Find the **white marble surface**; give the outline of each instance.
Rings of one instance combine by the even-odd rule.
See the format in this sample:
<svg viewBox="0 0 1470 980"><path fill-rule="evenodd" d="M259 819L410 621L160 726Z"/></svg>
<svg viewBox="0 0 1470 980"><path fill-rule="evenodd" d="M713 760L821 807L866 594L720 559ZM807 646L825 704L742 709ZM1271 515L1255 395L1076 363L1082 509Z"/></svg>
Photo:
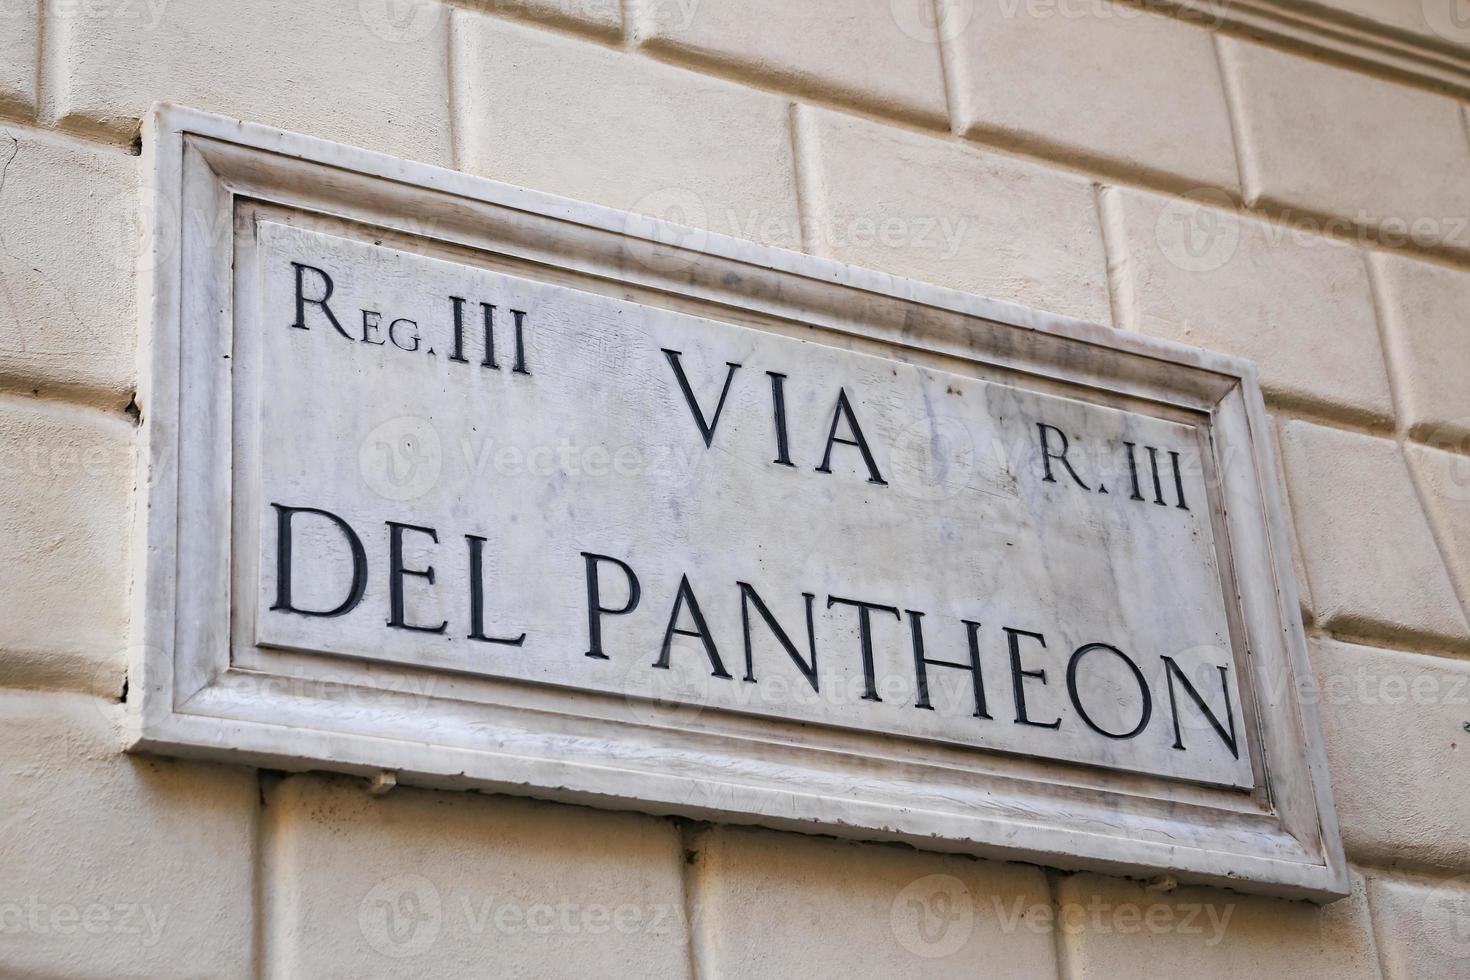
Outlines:
<svg viewBox="0 0 1470 980"><path fill-rule="evenodd" d="M1061 759L1244 788L1253 783L1195 427L589 294L312 231L261 223L262 308L239 310L236 357L260 357L257 643L371 658ZM277 505L325 509L347 521L364 545L366 593L348 614L324 619L271 608L277 596ZM293 606L316 611L335 609L351 592L353 570L347 538L324 517L293 517ZM635 569L642 597L630 614L599 616L606 659L590 658L586 552L615 558ZM750 603L754 683L745 679L741 581L755 590L809 661L803 594L815 595L816 691ZM988 718L979 718L969 671L927 666L930 711L918 708L911 612L920 612L926 658L970 663L966 620L982 624L976 635ZM405 568L434 568L436 578L404 577L405 627L390 627L389 520L437 532L403 531ZM705 619L718 666L697 637L675 634L666 669L656 667L684 575ZM468 534L483 538L486 636L527 637L520 646L471 641ZM1164 655L1175 659L1221 721L1240 732L1235 755L1174 678L1183 749L1177 749ZM842 391L874 461L871 470L859 447L834 442L828 474L821 467ZM321 298L327 272L340 332L314 303L296 328L296 263L304 266L302 296ZM872 688L863 668L858 610L831 596L892 607L871 612ZM625 605L628 576L610 561L598 563L605 608ZM781 374L789 465L780 464L770 372ZM484 366L482 301L495 305L498 371ZM1079 646L1106 643L1132 659L1148 684L1146 695L1125 660L1105 649L1084 654L1070 687L1067 662ZM708 448L665 349L677 357L712 435ZM1038 424L1081 477L1085 490L1056 458L1047 482ZM513 310L522 311L526 374L514 371ZM464 299L462 364L453 355L453 295ZM1109 738L1088 727L1070 699L1073 688L1093 723L1117 736L1146 726L1133 738ZM1187 509L1180 508L1168 450L1178 452ZM1147 446L1160 458L1163 505L1153 485ZM1141 499L1136 499L1124 443L1134 443ZM1023 675L1012 667L1006 627L1017 632ZM686 600L677 627L698 631ZM856 438L843 412L837 436ZM405 628L446 624L441 634Z"/></svg>

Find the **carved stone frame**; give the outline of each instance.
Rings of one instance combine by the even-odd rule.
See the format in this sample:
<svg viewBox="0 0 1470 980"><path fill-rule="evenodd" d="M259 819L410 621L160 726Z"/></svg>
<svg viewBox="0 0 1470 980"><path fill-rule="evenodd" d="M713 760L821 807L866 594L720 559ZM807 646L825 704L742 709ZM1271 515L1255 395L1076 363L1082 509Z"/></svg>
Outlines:
<svg viewBox="0 0 1470 980"><path fill-rule="evenodd" d="M1242 361L788 251L765 247L366 151L176 107L158 106L144 126L149 225L141 279L143 451L140 460L132 690L134 749L286 769L395 774L405 784L530 795L596 806L830 834L1122 875L1157 875L1325 902L1347 894L1348 882L1315 710L1299 697L1298 680L1310 676L1268 426L1253 367ZM1215 522L1257 784L1250 793L850 732L817 732L713 712L679 723L616 721L593 692L509 689L491 679L445 677L429 696L410 683L423 670L256 650L238 659L253 637L236 635L232 614L232 518L250 475L234 471L232 338L237 215L252 207L326 215L465 261L745 325L799 334L826 333L866 347L1024 377L1031 386L1082 389L1099 399L1196 419L1216 467Z"/></svg>

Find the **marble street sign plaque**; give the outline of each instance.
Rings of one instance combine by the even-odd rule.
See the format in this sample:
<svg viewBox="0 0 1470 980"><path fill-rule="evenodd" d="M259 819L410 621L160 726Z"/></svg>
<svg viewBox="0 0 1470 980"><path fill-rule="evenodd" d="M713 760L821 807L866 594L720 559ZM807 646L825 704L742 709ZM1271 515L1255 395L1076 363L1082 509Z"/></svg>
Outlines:
<svg viewBox="0 0 1470 980"><path fill-rule="evenodd" d="M1306 661L1260 397L1249 364L994 302L186 110L161 107L148 126L153 221L148 244L144 588L139 622L137 747L295 768L332 768L432 786L473 787L1134 873L1143 869L1324 900L1346 889L1315 719L1296 694Z"/></svg>

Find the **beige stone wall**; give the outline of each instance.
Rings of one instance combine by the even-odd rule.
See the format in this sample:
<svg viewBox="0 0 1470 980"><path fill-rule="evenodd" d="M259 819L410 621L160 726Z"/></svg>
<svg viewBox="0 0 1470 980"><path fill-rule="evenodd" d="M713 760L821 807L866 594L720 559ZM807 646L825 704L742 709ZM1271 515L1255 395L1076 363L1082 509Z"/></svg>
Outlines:
<svg viewBox="0 0 1470 980"><path fill-rule="evenodd" d="M1465 105L1450 94L1224 31L1099 0L945 0L939 35L925 0L243 0L0 0L0 974L46 977L795 977L1470 976L1470 152ZM1320 706L1355 892L1327 909L1208 890L1154 890L1135 882L851 843L475 795L401 790L373 799L358 782L120 755L133 496L137 121L153 100L169 100L922 279L1251 358L1259 365L1279 437ZM1449 46L1452 2L1334 0L1359 23Z"/></svg>

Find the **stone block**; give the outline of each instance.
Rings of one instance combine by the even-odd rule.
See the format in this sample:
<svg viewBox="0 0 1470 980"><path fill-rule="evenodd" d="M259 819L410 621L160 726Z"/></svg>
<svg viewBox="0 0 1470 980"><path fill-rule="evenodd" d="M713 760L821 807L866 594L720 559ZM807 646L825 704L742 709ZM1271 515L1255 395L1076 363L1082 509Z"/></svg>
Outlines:
<svg viewBox="0 0 1470 980"><path fill-rule="evenodd" d="M807 0L801 3L776 0L645 0L637 5L640 37L649 49L683 60L706 63L736 74L749 75L793 91L811 93L938 125L947 124L945 86L934 24L917 13L918 3L886 0Z"/></svg>
<svg viewBox="0 0 1470 980"><path fill-rule="evenodd" d="M1311 645L1315 685L1305 692L1317 701L1345 846L1351 859L1377 865L1411 865L1470 868L1470 834L1464 826L1463 803L1470 786L1463 760L1470 738L1463 727L1470 718L1470 666L1461 661L1319 640Z"/></svg>
<svg viewBox="0 0 1470 980"><path fill-rule="evenodd" d="M1102 323L1111 321L1104 252L1093 191L1086 181L1028 163L826 111L801 107L797 113L798 137L804 148L802 166L811 190L804 194L806 250L845 262Z"/></svg>
<svg viewBox="0 0 1470 980"><path fill-rule="evenodd" d="M1350 233L1357 227L1374 229L1388 244L1470 249L1470 150L1459 104L1450 97L1236 38L1223 37L1219 40L1226 81L1233 92L1246 201L1283 211L1321 227L1331 218L1339 231Z"/></svg>
<svg viewBox="0 0 1470 980"><path fill-rule="evenodd" d="M1392 417L1393 408L1365 263L1358 252L1333 240L1240 216L1216 194L1164 196L1109 187L1103 194L1103 214L1109 231L1110 257L1122 322L1126 329L1248 358L1257 365L1265 394L1275 403L1383 422Z"/></svg>
<svg viewBox="0 0 1470 980"><path fill-rule="evenodd" d="M1423 638L1442 643L1461 644L1470 632L1401 451L1392 441L1301 422L1284 425L1283 444L1292 503L1318 623L1329 630L1401 640Z"/></svg>
<svg viewBox="0 0 1470 980"><path fill-rule="evenodd" d="M697 916L699 975L741 980L797 976L812 980L856 977L995 978L1054 976L1056 971L1050 901L1043 876L1036 868L923 853L887 846L823 840L759 831L716 829L700 836L693 845L691 896Z"/></svg>
<svg viewBox="0 0 1470 980"><path fill-rule="evenodd" d="M62 127L122 139L131 138L152 102L174 102L434 164L450 164L447 51L448 7L436 0L368 0L347 4L324 0L159 3L60 4L61 13L47 20L48 45L59 61L47 74L56 81L50 96L52 114Z"/></svg>
<svg viewBox="0 0 1470 980"><path fill-rule="evenodd" d="M1464 976L1470 969L1470 937L1465 926L1470 919L1470 876L1460 876L1445 880L1423 879L1399 876L1375 875L1369 880L1369 895L1377 942L1385 980L1415 980L1419 978Z"/></svg>
<svg viewBox="0 0 1470 980"><path fill-rule="evenodd" d="M1280 975L1286 963L1294 980L1341 980L1378 977L1372 931L1362 878L1354 875L1351 896L1323 908L1304 902L1247 896L1220 889L1184 888L1169 892L1153 892L1138 882L1078 874L1062 880L1057 886L1058 928L1070 977L1085 980L1137 977L1141 975L1216 978Z"/></svg>
<svg viewBox="0 0 1470 980"><path fill-rule="evenodd" d="M442 793L400 788L379 799L367 795L365 781L298 776L286 779L267 796L264 872L271 918L267 926L267 961L277 975L309 977L531 976L550 978L601 976L679 978L689 974L682 886L682 854L674 825L652 818L464 793Z"/></svg>
<svg viewBox="0 0 1470 980"><path fill-rule="evenodd" d="M463 169L495 179L760 242L794 247L800 241L787 106L778 98L720 80L592 44L507 23L470 12L455 13L458 128Z"/></svg>
<svg viewBox="0 0 1470 980"><path fill-rule="evenodd" d="M95 147L20 130L0 130L0 211L7 217L0 231L0 382L13 389L52 392L121 409L132 397L137 324L134 273L148 233L140 216L136 184L137 159L115 149Z"/></svg>
<svg viewBox="0 0 1470 980"><path fill-rule="evenodd" d="M116 693L126 664L132 487L135 481L133 427L121 413L115 416L53 402L28 402L8 399L0 404L0 594L7 596L7 614L0 618L0 683Z"/></svg>
<svg viewBox="0 0 1470 980"><path fill-rule="evenodd" d="M1238 174L1228 111L1210 32L1176 19L1122 4L1041 4L999 0L980 0L962 29L957 22L947 51L957 79L958 128L969 135L988 142L1011 143L1131 172L1143 171L1195 184L1237 189ZM971 5L956 4L954 16Z"/></svg>
<svg viewBox="0 0 1470 980"><path fill-rule="evenodd" d="M120 704L84 696L0 690L0 945L0 961L7 976L69 977L254 978L254 833L259 791L253 771L124 754Z"/></svg>
<svg viewBox="0 0 1470 980"><path fill-rule="evenodd" d="M29 118L35 111L37 77L37 59L39 47L39 13L42 0L0 0L0 114Z"/></svg>
<svg viewBox="0 0 1470 980"><path fill-rule="evenodd" d="M1470 449L1470 352L1470 272L1380 252L1372 257L1384 322L1384 337L1402 424L1413 437L1438 445Z"/></svg>
<svg viewBox="0 0 1470 980"><path fill-rule="evenodd" d="M1406 454L1432 524L1436 531L1441 554L1458 589L1462 603L1470 603L1470 456L1409 444Z"/></svg>

